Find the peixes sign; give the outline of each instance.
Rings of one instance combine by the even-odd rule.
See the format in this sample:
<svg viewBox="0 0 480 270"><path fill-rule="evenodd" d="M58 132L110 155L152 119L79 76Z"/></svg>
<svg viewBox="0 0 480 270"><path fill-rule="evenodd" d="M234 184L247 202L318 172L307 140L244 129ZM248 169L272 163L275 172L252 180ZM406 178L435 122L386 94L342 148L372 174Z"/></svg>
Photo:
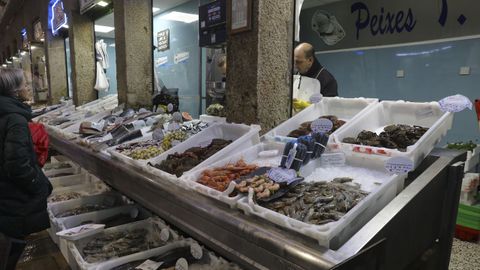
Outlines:
<svg viewBox="0 0 480 270"><path fill-rule="evenodd" d="M377 14L374 10L370 10L366 4L362 2L357 2L351 5L351 13L357 16L355 24L356 32L356 39L358 40L360 36L360 32L363 30L369 30L372 36L388 34L400 33L404 31L410 32L416 27L416 19L411 8L405 11L401 10L397 12L393 11L386 11L382 6Z"/></svg>
<svg viewBox="0 0 480 270"><path fill-rule="evenodd" d="M169 49L170 47L170 30L168 29L164 29L166 30L159 31L157 34L157 50L160 51L165 51Z"/></svg>

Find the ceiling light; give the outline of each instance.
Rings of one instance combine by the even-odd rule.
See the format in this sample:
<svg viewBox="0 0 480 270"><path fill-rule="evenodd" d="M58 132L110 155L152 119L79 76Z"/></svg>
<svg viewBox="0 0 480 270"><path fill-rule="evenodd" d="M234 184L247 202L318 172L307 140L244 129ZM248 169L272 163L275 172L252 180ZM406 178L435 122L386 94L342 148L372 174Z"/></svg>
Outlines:
<svg viewBox="0 0 480 270"><path fill-rule="evenodd" d="M152 9L153 13L154 13L160 10L160 8L154 7Z"/></svg>
<svg viewBox="0 0 480 270"><path fill-rule="evenodd" d="M31 49L36 49L38 47L34 46L31 46Z"/></svg>
<svg viewBox="0 0 480 270"><path fill-rule="evenodd" d="M44 40L44 38L42 38L39 40L43 42Z"/></svg>
<svg viewBox="0 0 480 270"><path fill-rule="evenodd" d="M95 32L106 33L108 33L114 30L115 29L114 27L98 25L96 25L94 26Z"/></svg>
<svg viewBox="0 0 480 270"><path fill-rule="evenodd" d="M65 24L61 27L68 29L69 27L69 25L67 24Z"/></svg>
<svg viewBox="0 0 480 270"><path fill-rule="evenodd" d="M102 7L105 7L109 5L110 4L104 1L100 1L96 4Z"/></svg>
<svg viewBox="0 0 480 270"><path fill-rule="evenodd" d="M196 14L192 14L174 11L160 17L160 19L167 20L178 21L187 23L191 23L197 21L198 21L198 15Z"/></svg>
<svg viewBox="0 0 480 270"><path fill-rule="evenodd" d="M7 67L7 65L5 64L3 64L2 67Z"/></svg>
<svg viewBox="0 0 480 270"><path fill-rule="evenodd" d="M113 43L108 46L110 47L115 47L115 44Z"/></svg>

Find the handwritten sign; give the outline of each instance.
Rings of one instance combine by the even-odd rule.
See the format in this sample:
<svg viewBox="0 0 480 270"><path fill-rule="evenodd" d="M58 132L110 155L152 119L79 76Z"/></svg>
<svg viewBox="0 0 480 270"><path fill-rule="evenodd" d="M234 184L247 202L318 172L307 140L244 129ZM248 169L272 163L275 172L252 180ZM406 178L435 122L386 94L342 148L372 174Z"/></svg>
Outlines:
<svg viewBox="0 0 480 270"><path fill-rule="evenodd" d="M414 166L413 161L405 157L393 157L391 158L385 162L385 169L389 172L395 174L405 174L412 170Z"/></svg>
<svg viewBox="0 0 480 270"><path fill-rule="evenodd" d="M170 49L170 30L168 29L167 29L157 32L157 51L165 51Z"/></svg>
<svg viewBox="0 0 480 270"><path fill-rule="evenodd" d="M321 118L316 120L311 123L311 128L313 132L318 132L325 133L331 131L333 127L333 122L330 120L325 118Z"/></svg>
<svg viewBox="0 0 480 270"><path fill-rule="evenodd" d="M268 171L268 177L272 180L277 183L285 183L289 184L296 180L297 176L295 170L291 169L279 168L280 167L276 168L273 168Z"/></svg>

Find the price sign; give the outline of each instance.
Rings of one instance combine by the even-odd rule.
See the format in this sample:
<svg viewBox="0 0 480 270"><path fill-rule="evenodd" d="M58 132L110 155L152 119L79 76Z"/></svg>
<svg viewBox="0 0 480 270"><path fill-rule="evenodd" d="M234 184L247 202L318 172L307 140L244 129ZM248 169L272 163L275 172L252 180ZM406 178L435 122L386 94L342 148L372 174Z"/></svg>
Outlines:
<svg viewBox="0 0 480 270"><path fill-rule="evenodd" d="M321 155L320 160L322 166L344 166L346 162L346 158L344 153L342 152L337 152L333 153L325 153Z"/></svg>
<svg viewBox="0 0 480 270"><path fill-rule="evenodd" d="M385 169L389 172L395 174L405 174L413 170L414 166L413 161L407 158L403 157L393 157L391 158L385 162Z"/></svg>
<svg viewBox="0 0 480 270"><path fill-rule="evenodd" d="M295 170L291 169L279 168L280 167L276 168L273 168L268 171L268 177L272 180L277 183L285 183L289 184L296 180L297 176Z"/></svg>
<svg viewBox="0 0 480 270"><path fill-rule="evenodd" d="M189 264L188 266L188 261L184 258L179 258L181 259L177 260L175 267L175 270L188 270Z"/></svg>
<svg viewBox="0 0 480 270"><path fill-rule="evenodd" d="M313 132L318 132L325 133L331 131L333 127L333 122L328 119L325 118L321 118L316 120L311 123L311 128Z"/></svg>
<svg viewBox="0 0 480 270"><path fill-rule="evenodd" d="M462 111L468 107L471 111L473 105L471 101L466 97L462 95L457 94L457 95L450 96L443 99L439 101L439 105L440 105L442 111L447 112L458 112Z"/></svg>
<svg viewBox="0 0 480 270"><path fill-rule="evenodd" d="M168 29L167 29L157 32L157 50L160 51L165 51L169 49L170 47L170 30Z"/></svg>
<svg viewBox="0 0 480 270"><path fill-rule="evenodd" d="M293 163L294 160L297 152L296 150L297 144L294 144L294 146L291 150L290 148L286 161L285 166L289 169Z"/></svg>

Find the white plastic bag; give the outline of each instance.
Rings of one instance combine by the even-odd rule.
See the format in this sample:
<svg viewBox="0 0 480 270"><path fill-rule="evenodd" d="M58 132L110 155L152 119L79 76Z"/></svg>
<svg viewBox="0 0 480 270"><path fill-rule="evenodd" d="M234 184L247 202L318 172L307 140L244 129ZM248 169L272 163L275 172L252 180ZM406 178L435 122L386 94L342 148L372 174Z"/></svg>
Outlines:
<svg viewBox="0 0 480 270"><path fill-rule="evenodd" d="M96 83L94 89L98 91L108 91L109 85L109 83L105 73L101 64L98 60L97 63Z"/></svg>

